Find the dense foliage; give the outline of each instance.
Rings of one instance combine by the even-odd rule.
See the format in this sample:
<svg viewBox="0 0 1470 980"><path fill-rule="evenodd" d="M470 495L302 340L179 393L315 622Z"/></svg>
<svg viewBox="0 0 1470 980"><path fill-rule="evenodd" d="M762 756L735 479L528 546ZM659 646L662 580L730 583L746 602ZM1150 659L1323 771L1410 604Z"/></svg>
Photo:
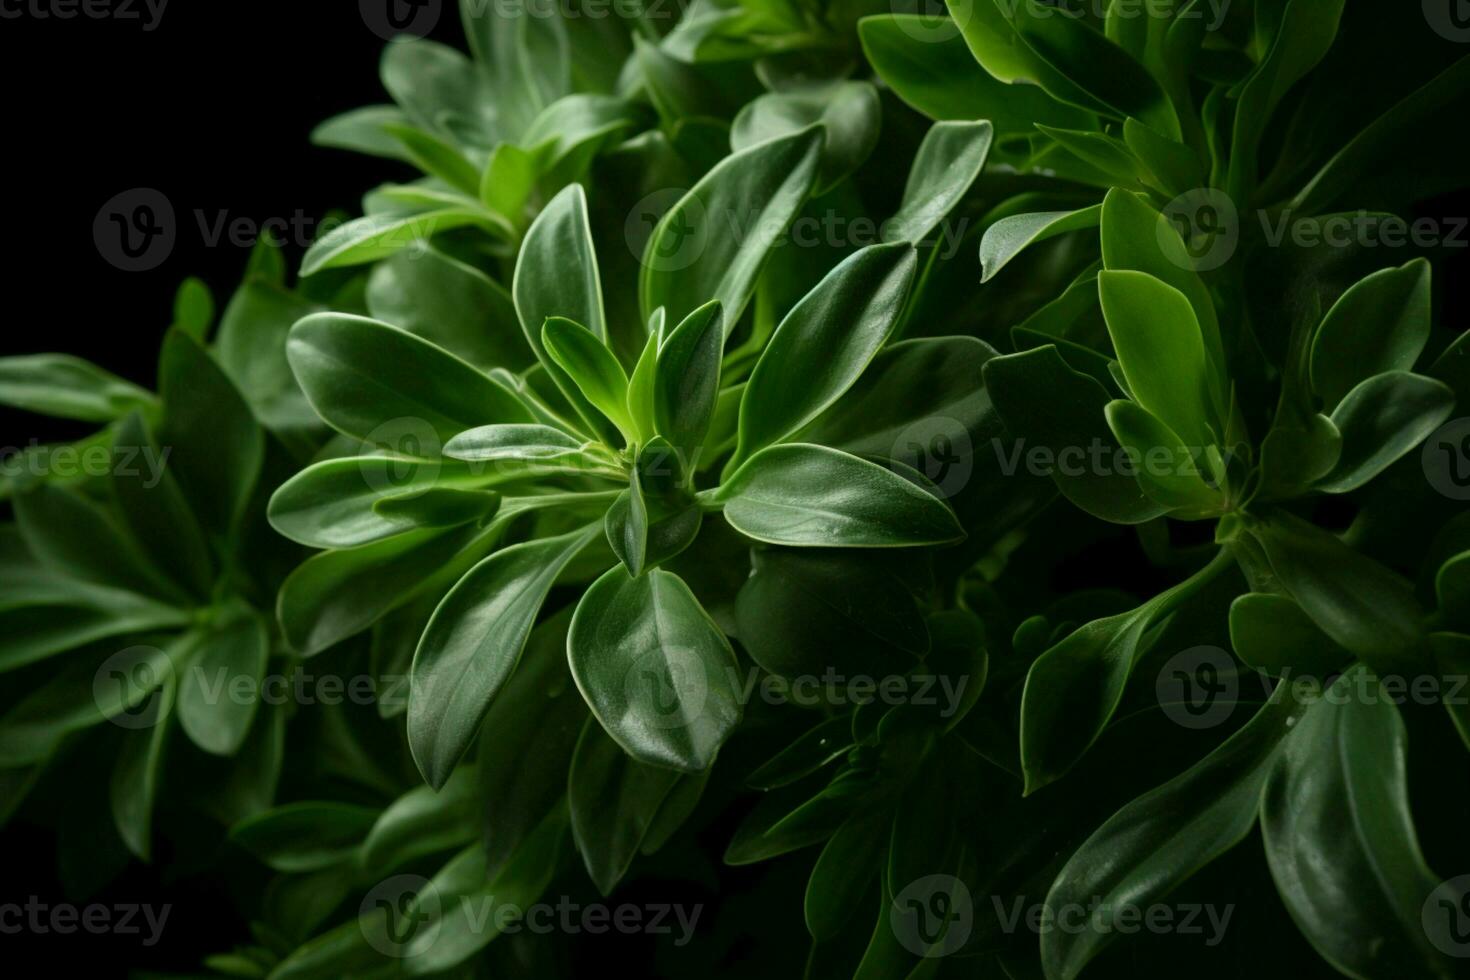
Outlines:
<svg viewBox="0 0 1470 980"><path fill-rule="evenodd" d="M83 894L132 857L260 880L240 901L240 946L205 963L216 974L249 977L585 975L599 939L534 929L536 905L619 912L622 901L711 905L686 934L636 925L661 975L897 978L1219 976L1459 977L1470 962L1470 785L1470 488L1470 341L1444 321L1435 275L1464 225L1433 215L1464 184L1470 61L1415 3L1390 12L1334 0L1082 4L957 0L933 14L810 0L695 0L686 8L462 2L469 53L408 35L387 45L381 79L392 100L324 122L317 143L383 158L386 182L307 251L294 286L279 249L264 241L222 312L197 280L181 288L152 393L65 354L0 359L0 402L102 427L82 443L35 448L8 461L0 607L0 809L58 825L64 879Z"/></svg>

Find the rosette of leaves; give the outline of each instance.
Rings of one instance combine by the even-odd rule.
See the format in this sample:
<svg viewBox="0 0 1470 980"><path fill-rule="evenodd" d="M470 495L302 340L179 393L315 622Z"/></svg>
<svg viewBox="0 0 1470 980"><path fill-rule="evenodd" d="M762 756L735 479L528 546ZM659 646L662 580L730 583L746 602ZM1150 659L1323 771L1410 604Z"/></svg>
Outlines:
<svg viewBox="0 0 1470 980"><path fill-rule="evenodd" d="M274 405L283 432L301 432L268 380L272 368L262 348L238 344L242 318L241 296L257 288L282 290L279 255L263 246L213 345L207 342L215 318L213 300L204 284L192 279L179 291L174 321L160 351L157 394L79 358L55 353L0 359L0 401L11 407L102 428L76 442L35 447L11 469L5 488L15 516L2 527L5 584L0 665L8 680L0 726L0 759L8 818L30 795L49 796L57 779L92 773L88 789L69 783L62 819L62 880L84 893L122 870L127 851L147 861L153 853L155 814L188 808L226 824L271 805L281 769L288 710L260 696L266 672L290 673L296 660L283 643L270 610L281 578L297 551L271 534L264 518L268 493L294 465L283 444L268 435L232 374L255 379L256 406ZM188 826L178 836L199 836Z"/></svg>
<svg viewBox="0 0 1470 980"><path fill-rule="evenodd" d="M706 769L740 713L730 685L735 660L728 641L671 564L712 520L754 543L791 548L881 548L944 544L964 537L951 511L924 477L907 466L804 439L828 409L853 392L904 311L917 266L911 245L902 240L861 249L834 267L788 311L753 357L725 350L775 239L812 187L821 139L817 130L758 144L716 168L665 218L651 240L640 290L648 316L642 352L630 369L612 352L583 190L574 185L550 203L529 230L517 264L512 296L537 365L519 375L502 368L481 371L431 343L383 323L335 313L308 317L293 327L288 353L305 394L330 426L381 450L367 456L322 460L291 479L271 500L275 528L300 543L332 549L299 568L283 587L279 610L287 638L310 656L390 616L427 624L413 654L408 740L428 781L441 786L471 743L484 711L513 671L546 596L559 581L584 587L568 643L573 672L591 708L615 741L642 763L695 772ZM741 235L718 219L756 188L760 235ZM697 259L675 271L660 259L691 233L702 236Z"/></svg>

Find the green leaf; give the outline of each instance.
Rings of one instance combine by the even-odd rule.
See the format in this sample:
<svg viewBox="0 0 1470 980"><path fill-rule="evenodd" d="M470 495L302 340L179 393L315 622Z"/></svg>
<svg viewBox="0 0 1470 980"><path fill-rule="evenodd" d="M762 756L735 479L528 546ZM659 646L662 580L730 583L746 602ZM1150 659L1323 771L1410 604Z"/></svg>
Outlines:
<svg viewBox="0 0 1470 980"><path fill-rule="evenodd" d="M655 411L655 392L657 365L663 325L663 311L660 307L651 319L649 332L642 351L630 376L628 394L628 412L643 439L651 438L656 432Z"/></svg>
<svg viewBox="0 0 1470 980"><path fill-rule="evenodd" d="M164 342L159 369L159 390L165 407L158 432L161 443L174 448L169 462L194 510L211 532L229 535L243 515L263 465L265 450L264 437L244 399L210 355L189 335L171 330Z"/></svg>
<svg viewBox="0 0 1470 980"><path fill-rule="evenodd" d="M1418 669L1419 654L1414 652L1420 641L1422 613L1409 582L1390 569L1356 551L1329 532L1287 514L1278 512L1248 526L1248 534L1258 543L1280 585L1331 639L1370 665L1387 672L1402 669Z"/></svg>
<svg viewBox="0 0 1470 980"><path fill-rule="evenodd" d="M286 804L242 821L230 829L230 839L242 847L274 870L293 873L317 870L352 859L363 838L372 828L378 816L376 809L342 803L310 801Z"/></svg>
<svg viewBox="0 0 1470 980"><path fill-rule="evenodd" d="M639 762L687 771L706 770L740 718L742 708L736 688L737 662L724 635L679 576L656 568L635 578L617 565L591 585L578 604L568 638L568 656L574 678L598 721L618 744Z"/></svg>
<svg viewBox="0 0 1470 980"><path fill-rule="evenodd" d="M388 126L407 123L407 116L395 106L375 105L364 107L339 114L317 125L310 134L311 144L345 150L390 159L407 161L407 156L403 144L389 134Z"/></svg>
<svg viewBox="0 0 1470 980"><path fill-rule="evenodd" d="M462 852L441 869L420 892L409 915L418 916L418 926L399 947L405 972L411 975L441 975L474 956L500 934L501 920L493 915L488 921L479 921L470 910L504 908L529 909L538 903L551 883L559 866L566 826L566 813L559 811L549 815L492 880L489 876L484 850L477 844Z"/></svg>
<svg viewBox="0 0 1470 980"><path fill-rule="evenodd" d="M409 247L423 247L434 236L442 232L469 226L477 226L498 237L513 238L513 232L495 215L476 206L441 207L404 213L400 211L366 216L348 222L332 229L311 244L302 261L301 275L309 276L328 270L366 264L387 258Z"/></svg>
<svg viewBox="0 0 1470 980"><path fill-rule="evenodd" d="M174 672L174 658L181 655L193 638L186 636L171 642L168 649L141 645L114 652L108 651L70 658L39 686L29 692L0 717L0 769L11 769L42 762L51 756L69 735L117 718L120 727L135 731L150 727L161 719L162 698L154 695Z"/></svg>
<svg viewBox="0 0 1470 980"><path fill-rule="evenodd" d="M1208 485L1197 467L1195 452L1172 430L1144 408L1131 401L1114 400L1105 409L1109 426L1123 447L1131 452L1135 460L1137 479L1145 494L1169 508L1183 511L1190 515L1219 513L1225 506L1220 492Z"/></svg>
<svg viewBox="0 0 1470 980"><path fill-rule="evenodd" d="M831 684L844 685L850 677L880 678L904 673L929 651L930 637L915 594L925 569L905 566L890 554L855 551L761 548L752 551L750 576L741 586L735 602L735 624L743 647L758 666L775 676L795 680L836 675Z"/></svg>
<svg viewBox="0 0 1470 980"><path fill-rule="evenodd" d="M1170 138L1179 136L1179 121L1160 87L1148 71L1121 48L1076 17L1034 0L1026 0L1012 9L1012 23L1021 40L1048 68L1060 75L1112 115L1121 118L1132 116L1145 121ZM1050 72L1043 71L1036 80L1055 97L1071 102L1071 91L1056 84Z"/></svg>
<svg viewBox="0 0 1470 980"><path fill-rule="evenodd" d="M1027 674L1021 708L1021 755L1028 795L1066 774L1095 742L1117 710L1132 671L1149 648L1150 629L1179 606L1230 563L1223 552L1202 571L1132 610L1086 623L1046 650L1031 666Z"/></svg>
<svg viewBox="0 0 1470 980"><path fill-rule="evenodd" d="M402 507L402 503L441 491L466 490L492 481L489 476L477 476L468 468L454 463L385 455L326 460L307 467L278 488L269 501L268 516L273 529L292 540L316 548L349 548L370 544L424 525ZM401 503L384 511L377 505L391 498Z"/></svg>
<svg viewBox="0 0 1470 980"><path fill-rule="evenodd" d="M905 242L865 247L838 265L791 310L778 326L753 371L741 403L738 449L725 471L732 474L738 465L760 450L786 438L817 417L855 383L890 336L904 307L917 265L915 250Z"/></svg>
<svg viewBox="0 0 1470 980"><path fill-rule="evenodd" d="M606 341L607 331L599 273L588 217L586 194L580 185L571 185L559 193L545 207L526 233L515 267L512 291L521 326L530 346L558 387L591 431L609 441L616 440L615 428L596 410L557 363L550 358L543 344L542 333L545 322L552 317L563 317L588 328L597 338Z"/></svg>
<svg viewBox="0 0 1470 980"><path fill-rule="evenodd" d="M478 837L483 817L477 791L479 777L475 767L461 768L441 789L420 785L401 796L382 811L358 848L357 863L362 872L376 876L388 875L420 858L466 845Z"/></svg>
<svg viewBox="0 0 1470 980"><path fill-rule="evenodd" d="M1325 680L1338 672L1352 657L1320 630L1292 598L1274 594L1250 593L1236 598L1231 604L1229 618L1231 643L1239 659L1257 670L1289 681L1303 675Z"/></svg>
<svg viewBox="0 0 1470 980"><path fill-rule="evenodd" d="M482 799L495 802L484 813L485 851L492 874L509 861L521 843L568 794L567 772L589 713L572 679L565 651L572 607L566 606L545 620L532 632L520 664L490 706L481 727L477 759Z"/></svg>
<svg viewBox="0 0 1470 980"><path fill-rule="evenodd" d="M1153 519L1168 510L1145 495L1135 478L1114 464L1121 452L1105 421L1105 407L1111 397L1098 381L1069 367L1053 344L1014 355L995 357L986 362L983 371L984 383L1015 442L1009 449L1011 459L1002 463L1002 474L1012 478L1023 461L1029 465L1044 466L1062 494L1087 513L1114 523L1137 524ZM1089 459L1101 459L1102 465L1089 465Z"/></svg>
<svg viewBox="0 0 1470 980"><path fill-rule="evenodd" d="M980 259L983 271L982 282L989 281L1006 265L1029 246L1065 233L1096 227L1101 216L1101 205L1071 211L1041 212L1014 215L1000 219L986 229L980 245Z"/></svg>
<svg viewBox="0 0 1470 980"><path fill-rule="evenodd" d="M157 713L151 726L125 732L110 777L109 797L114 823L120 836L131 852L145 861L151 860L152 819L161 778L177 683L175 675L170 672L164 679L151 710Z"/></svg>
<svg viewBox="0 0 1470 980"><path fill-rule="evenodd" d="M1098 909L1082 929L1052 929L1042 935L1040 954L1047 978L1071 980L1120 933L1117 910L1151 908L1199 870L1237 846L1254 829L1264 786L1281 746L1313 702L1295 699L1292 685L1286 684L1257 712L1250 722L1191 769L1132 801L1111 817L1075 851L1052 883L1045 904L1054 911L1075 906Z"/></svg>
<svg viewBox="0 0 1470 980"><path fill-rule="evenodd" d="M1100 299L1108 330L1133 399L1191 445L1201 450L1218 443L1221 434L1208 405L1208 369L1201 331L1189 300L1179 290L1152 276L1142 272L1105 270L1098 277Z"/></svg>
<svg viewBox="0 0 1470 980"><path fill-rule="evenodd" d="M1331 493L1344 493L1361 487L1418 446L1453 413L1456 401L1455 392L1449 386L1430 378L1404 371L1391 371L1369 378L1348 392L1333 411L1331 420L1342 435L1341 452L1333 471L1317 484L1318 489Z"/></svg>
<svg viewBox="0 0 1470 980"><path fill-rule="evenodd" d="M261 424L287 438L316 440L321 423L297 383L287 357L287 337L294 323L322 307L269 283L254 281L244 284L231 299L222 318L215 349L220 364L250 406Z"/></svg>
<svg viewBox="0 0 1470 980"><path fill-rule="evenodd" d="M871 83L860 81L832 81L811 83L761 95L745 105L735 117L731 130L731 150L737 152L765 141L800 132L818 122L827 130L814 194L824 194L862 166L877 145L879 135L880 109L878 93Z"/></svg>
<svg viewBox="0 0 1470 980"><path fill-rule="evenodd" d="M1223 410L1226 391L1225 375L1226 361L1216 310L1210 293L1196 269L1197 264L1174 225L1139 196L1123 189L1112 189L1105 198L1100 222L1102 255L1105 268L1116 271L1130 270L1149 274L1183 293L1189 301L1201 330L1208 359L1213 369L1211 374L1212 392Z"/></svg>
<svg viewBox="0 0 1470 980"><path fill-rule="evenodd" d="M366 300L371 316L421 337L483 370L496 366L518 371L531 364L534 356L517 325L515 306L508 291L485 273L434 248L401 252L375 265L367 285Z"/></svg>
<svg viewBox="0 0 1470 980"><path fill-rule="evenodd" d="M405 124L385 123L382 127L403 145L410 161L430 175L472 197L478 197L481 173L453 144L442 138Z"/></svg>
<svg viewBox="0 0 1470 980"><path fill-rule="evenodd" d="M883 467L835 449L803 444L772 446L751 457L717 491L728 523L747 536L766 543L813 547L900 547L948 543L962 539L964 534L949 507L932 493Z"/></svg>
<svg viewBox="0 0 1470 980"><path fill-rule="evenodd" d="M479 558L502 529L495 524L483 531L472 528L415 530L359 547L314 555L292 572L281 586L276 612L288 644L303 656L312 656L366 629L383 616L432 587L445 588Z"/></svg>
<svg viewBox="0 0 1470 980"><path fill-rule="evenodd" d="M694 463L693 455L703 444L713 417L718 394L724 335L720 304L717 300L699 307L672 331L659 347L652 386L653 429Z"/></svg>
<svg viewBox="0 0 1470 980"><path fill-rule="evenodd" d="M885 14L862 17L857 28L868 62L898 98L933 120L988 120L1000 134L1011 136L1030 133L1036 121L1077 128L1094 123L1094 117L1055 100L1036 85L1011 85L992 76L977 63L958 27L960 4L951 3L956 18L902 14Z"/></svg>
<svg viewBox="0 0 1470 980"><path fill-rule="evenodd" d="M770 250L782 236L812 189L823 139L821 127L816 127L759 144L724 158L661 218L648 239L642 261L639 291L641 308L645 318L662 305L670 322L682 322L691 312L713 299L721 302L725 334L729 335L741 318Z"/></svg>
<svg viewBox="0 0 1470 980"><path fill-rule="evenodd" d="M940 122L930 127L919 147L910 170L899 209L883 226L884 241L906 241L916 245L922 243L961 202L981 173L994 141L994 129L990 122L981 120L976 122Z"/></svg>
<svg viewBox="0 0 1470 980"><path fill-rule="evenodd" d="M141 416L134 412L118 426L113 446L112 484L124 525L155 568L196 598L208 595L214 580L214 562L203 531L180 488L165 455L146 428Z"/></svg>
<svg viewBox="0 0 1470 980"><path fill-rule="evenodd" d="M844 823L825 845L818 857L808 880L804 903L804 915L808 931L817 941L836 939L867 896L886 844L892 821L886 809L871 813L855 815Z"/></svg>
<svg viewBox="0 0 1470 980"><path fill-rule="evenodd" d="M1275 110L1292 86L1316 66L1332 47L1346 0L1288 0L1267 14L1258 13L1256 44L1264 48L1255 67L1241 85L1237 86L1226 189L1233 201L1248 201L1255 187L1260 143Z"/></svg>
<svg viewBox="0 0 1470 980"><path fill-rule="evenodd" d="M585 443L559 429L539 424L497 424L474 428L458 434L444 446L444 455L454 459L475 462L503 460L542 461L563 459L581 453Z"/></svg>
<svg viewBox="0 0 1470 980"><path fill-rule="evenodd" d="M1277 889L1295 923L1319 954L1343 973L1360 976L1417 976L1447 978L1460 975L1460 968L1434 945L1424 925L1425 907L1443 880L1426 866L1409 807L1407 780L1407 733L1388 692L1368 669L1360 666L1344 674L1305 715L1285 743L1265 789L1260 811L1266 855Z"/></svg>
<svg viewBox="0 0 1470 980"><path fill-rule="evenodd" d="M1355 284L1333 305L1316 331L1310 352L1310 373L1313 390L1323 401L1326 411L1335 407L1362 381L1388 371L1411 371L1430 334L1430 267L1427 261L1419 258L1399 268L1379 270Z"/></svg>
<svg viewBox="0 0 1470 980"><path fill-rule="evenodd" d="M177 709L181 726L195 744L206 752L221 756L234 756L244 743L255 717L268 658L270 638L266 625L256 613L243 606L233 610L212 628L201 631L196 649L179 683Z"/></svg>
<svg viewBox="0 0 1470 980"><path fill-rule="evenodd" d="M583 727L568 774L567 789L573 835L588 872L600 892L609 895L627 871L650 830L662 804L680 780L680 774L674 770L646 764L626 754L617 742L608 736L596 720L589 718Z"/></svg>
<svg viewBox="0 0 1470 980"><path fill-rule="evenodd" d="M768 791L792 784L845 755L852 746L851 725L847 717L839 716L820 723L800 736L763 764L747 778L746 782L751 788Z"/></svg>
<svg viewBox="0 0 1470 980"><path fill-rule="evenodd" d="M380 76L384 87L413 123L426 130L451 139L458 139L487 148L497 141L494 106L491 101L487 76L476 69L476 65L457 50L436 42L410 36L401 38L385 47L380 67Z"/></svg>
<svg viewBox="0 0 1470 980"><path fill-rule="evenodd" d="M534 421L529 412L509 389L444 350L403 330L363 317L324 313L306 317L291 329L287 351L292 368L316 411L338 431L399 450L392 442L406 431L423 431L420 442L433 442L412 455L434 457L446 441L461 432L490 422L513 423Z"/></svg>
<svg viewBox="0 0 1470 980"><path fill-rule="evenodd" d="M150 393L82 359L62 354L37 354L0 358L0 404L39 414L88 422L111 422L135 410L151 410L156 401Z"/></svg>
<svg viewBox="0 0 1470 980"><path fill-rule="evenodd" d="M558 576L598 533L595 525L562 536L516 545L490 556L465 575L443 599L427 625L414 658L407 720L409 745L419 769L431 787L442 787L473 740L486 710L516 666L545 598Z"/></svg>
<svg viewBox="0 0 1470 980"><path fill-rule="evenodd" d="M579 324L561 317L547 318L542 330L542 344L551 358L577 386L588 401L621 431L626 441L636 441L636 434L627 410L627 375L611 350L591 331Z"/></svg>

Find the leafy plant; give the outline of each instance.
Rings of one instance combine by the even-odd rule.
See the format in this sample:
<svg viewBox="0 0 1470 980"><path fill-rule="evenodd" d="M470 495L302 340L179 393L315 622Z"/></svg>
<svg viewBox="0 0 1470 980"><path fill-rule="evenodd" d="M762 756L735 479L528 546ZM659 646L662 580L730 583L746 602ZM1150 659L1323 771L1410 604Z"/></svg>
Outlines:
<svg viewBox="0 0 1470 980"><path fill-rule="evenodd" d="M389 44L382 79L394 102L330 119L315 141L409 164L423 176L372 190L359 217L318 239L290 288L277 251L262 246L210 341L213 302L198 282L181 289L155 395L63 354L0 361L0 401L107 427L11 482L1 666L15 677L0 723L0 774L16 802L82 747L112 741L111 814L123 842L146 860L155 800L187 788L219 820L226 858L274 875L243 913L251 937L206 965L230 976L576 975L592 967L521 921L537 905L596 905L650 888L714 898L718 920L692 943L657 943L660 975L1081 978L1137 975L1459 977L1465 955L1464 788L1452 776L1470 742L1470 527L1460 509L1468 344L1444 316L1448 242L1384 236L1463 186L1463 135L1433 123L1465 102L1470 65L1414 18L1323 0L1228 5L952 0L942 16L870 5L696 1L672 24L649 4L604 18L463 2L470 56L419 38ZM201 679L318 673L373 682L368 706L224 704ZM203 792L163 759L175 719L199 752L227 759ZM107 474L69 479L55 460L98 449ZM169 456L151 484L123 475L122 455ZM130 657L119 688L93 685L120 648ZM1401 53L1399 71L1365 72L1386 49Z"/></svg>

